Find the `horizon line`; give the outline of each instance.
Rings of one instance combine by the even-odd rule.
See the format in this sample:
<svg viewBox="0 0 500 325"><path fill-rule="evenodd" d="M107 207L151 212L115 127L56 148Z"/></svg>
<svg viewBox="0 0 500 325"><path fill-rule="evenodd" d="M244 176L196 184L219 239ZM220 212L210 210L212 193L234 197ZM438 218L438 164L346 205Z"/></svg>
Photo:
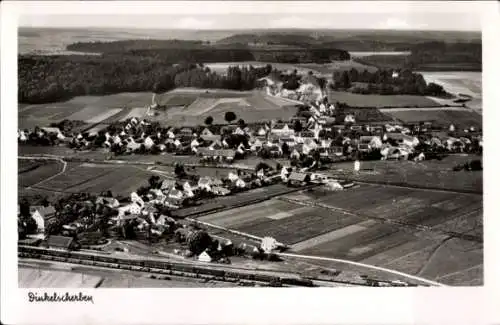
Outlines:
<svg viewBox="0 0 500 325"><path fill-rule="evenodd" d="M191 31L232 31L273 30L305 30L346 31L364 31L368 32L373 31L385 31L408 32L446 32L469 33L482 33L482 30L448 29L419 29L403 28L399 29L391 28L328 28L303 27L299 28L295 27L280 27L258 28L240 28L236 27L232 28L192 28L158 27L119 26L45 26L23 25L18 25L18 28L63 29L122 29L147 30L168 30Z"/></svg>

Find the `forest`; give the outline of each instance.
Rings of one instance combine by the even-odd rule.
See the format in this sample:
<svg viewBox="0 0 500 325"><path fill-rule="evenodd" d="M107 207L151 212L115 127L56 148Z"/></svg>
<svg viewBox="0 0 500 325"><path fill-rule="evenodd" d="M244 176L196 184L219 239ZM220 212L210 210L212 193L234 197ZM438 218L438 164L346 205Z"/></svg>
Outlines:
<svg viewBox="0 0 500 325"><path fill-rule="evenodd" d="M355 59L361 63L374 66L383 69L396 69L403 68L424 71L442 71L450 70L473 71L482 71L482 46L480 42L460 43L448 43L434 41L436 42L429 42L421 43L411 46L396 47L395 50L399 51L404 50L410 50L411 54L407 56L403 55L399 56L393 55L374 55Z"/></svg>
<svg viewBox="0 0 500 325"><path fill-rule="evenodd" d="M223 43L211 44L207 42L197 41L171 40L130 40L107 42L81 42L68 45L66 50L84 52L109 54L118 53L145 56L164 57L174 61L183 59L192 62L229 62L252 61L263 61L279 63L324 63L333 60L347 60L351 58L348 52L328 46L309 44L293 38L294 41L282 43L271 42L265 46L251 46L246 43L237 43L231 44Z"/></svg>
<svg viewBox="0 0 500 325"><path fill-rule="evenodd" d="M421 74L415 73L408 69L404 69L400 71L397 77L393 77L392 70L378 70L372 73L366 70L360 73L355 69L351 69L350 71L338 72L333 73L332 80L333 82L331 87L335 90L346 90L354 93L367 94L394 95L418 95L427 96L446 97L450 95L444 90L442 86L432 83L427 84L425 80Z"/></svg>
<svg viewBox="0 0 500 325"><path fill-rule="evenodd" d="M179 64L172 64L170 58L133 55L117 55L108 54L100 56L21 56L18 61L19 73L18 102L34 104L62 101L76 96L89 95L104 95L125 92L153 91L157 93L163 92L179 87L218 88L238 90L249 90L255 87L258 79L270 73L272 68L270 65L260 68L248 67L229 67L226 75L217 74L201 64L183 62Z"/></svg>

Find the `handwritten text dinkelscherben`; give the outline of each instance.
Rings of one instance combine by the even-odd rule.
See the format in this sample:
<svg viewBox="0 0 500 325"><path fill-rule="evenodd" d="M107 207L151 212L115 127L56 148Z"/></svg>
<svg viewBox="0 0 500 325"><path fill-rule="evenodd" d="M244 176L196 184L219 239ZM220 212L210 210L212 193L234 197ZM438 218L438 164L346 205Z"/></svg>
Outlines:
<svg viewBox="0 0 500 325"><path fill-rule="evenodd" d="M34 293L29 291L28 296L29 302L89 302L94 303L93 296L83 294L81 291L77 294L70 294L68 291L64 294L57 293L49 294L46 292L42 294Z"/></svg>

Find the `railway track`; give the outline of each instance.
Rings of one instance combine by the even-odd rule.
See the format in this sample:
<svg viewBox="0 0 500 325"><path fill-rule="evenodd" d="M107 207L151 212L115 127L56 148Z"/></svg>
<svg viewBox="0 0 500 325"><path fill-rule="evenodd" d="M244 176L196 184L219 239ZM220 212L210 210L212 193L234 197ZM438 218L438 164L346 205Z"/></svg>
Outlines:
<svg viewBox="0 0 500 325"><path fill-rule="evenodd" d="M235 267L226 267L222 265L213 264L209 266L203 266L199 264L157 260L153 259L133 259L72 251L56 250L25 246L19 246L18 255L21 258L28 258L83 265L101 267L163 274L190 278L203 279L226 282L249 282L257 284L268 284L279 283L284 286L288 286L311 287L315 286L312 281L295 274L287 274L270 271L262 272L262 271L239 269Z"/></svg>
<svg viewBox="0 0 500 325"><path fill-rule="evenodd" d="M237 284L260 284L273 286L273 283L278 283L282 286L287 287L346 286L396 286L388 281L371 279L356 281L339 280L331 279L326 280L308 276L302 276L298 274L267 270L248 269L214 264L209 266L203 266L199 264L186 262L164 261L152 259L133 259L114 257L97 254L84 253L25 246L18 246L18 255L20 259L25 258L73 264L122 270L134 271L173 276L222 282L229 282Z"/></svg>

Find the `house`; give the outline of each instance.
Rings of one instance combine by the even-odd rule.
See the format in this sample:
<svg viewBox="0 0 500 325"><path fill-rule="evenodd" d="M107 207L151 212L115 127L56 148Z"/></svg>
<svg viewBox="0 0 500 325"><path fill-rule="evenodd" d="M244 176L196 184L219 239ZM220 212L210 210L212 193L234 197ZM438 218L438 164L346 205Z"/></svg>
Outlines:
<svg viewBox="0 0 500 325"><path fill-rule="evenodd" d="M140 148L141 146L142 145L134 141L135 140L131 138L130 137L128 141L127 139L127 143L126 147L128 151L134 151Z"/></svg>
<svg viewBox="0 0 500 325"><path fill-rule="evenodd" d="M55 127L42 127L41 130L47 134L52 135L57 135L61 133L60 129Z"/></svg>
<svg viewBox="0 0 500 325"><path fill-rule="evenodd" d="M190 144L191 148L195 148L201 145L200 144L196 139L193 139Z"/></svg>
<svg viewBox="0 0 500 325"><path fill-rule="evenodd" d="M310 180L311 179L309 174L305 173L293 172L291 172L288 178L288 181L289 185L296 186L303 186L307 184Z"/></svg>
<svg viewBox="0 0 500 325"><path fill-rule="evenodd" d="M413 147L418 146L419 142L418 138L400 133L389 132L384 135L384 138L390 139L394 141L399 144L404 144L408 146Z"/></svg>
<svg viewBox="0 0 500 325"><path fill-rule="evenodd" d="M46 224L55 217L56 209L52 206L30 206L30 214L37 224L38 232L42 234L45 230L45 224Z"/></svg>
<svg viewBox="0 0 500 325"><path fill-rule="evenodd" d="M273 134L275 134L281 136L291 136L294 134L294 130L288 126L289 125L285 123L283 124L278 124L273 127L270 132Z"/></svg>
<svg viewBox="0 0 500 325"><path fill-rule="evenodd" d="M366 152L369 151L376 149L380 149L382 146L382 141L380 137L378 136L361 136L359 140L358 146L358 150Z"/></svg>
<svg viewBox="0 0 500 325"><path fill-rule="evenodd" d="M396 159L398 160L403 159L407 159L409 154L405 149L397 147L385 147L385 148L381 150L382 158L382 160L387 160Z"/></svg>
<svg viewBox="0 0 500 325"><path fill-rule="evenodd" d="M144 145L146 149L151 149L155 143L154 142L150 136L147 136L144 141Z"/></svg>
<svg viewBox="0 0 500 325"><path fill-rule="evenodd" d="M95 203L105 205L111 208L118 208L120 204L119 205L119 201L115 198L109 197L98 197Z"/></svg>
<svg viewBox="0 0 500 325"><path fill-rule="evenodd" d="M75 243L74 238L70 237L60 236L53 236L49 236L47 240L47 245L49 248L58 249L68 250L75 249L77 246L76 241Z"/></svg>
<svg viewBox="0 0 500 325"><path fill-rule="evenodd" d="M219 186L213 186L211 190L215 195L223 196L228 195L231 193L229 190L223 187Z"/></svg>
<svg viewBox="0 0 500 325"><path fill-rule="evenodd" d="M259 136L265 136L267 134L268 130L264 127L260 127L256 133Z"/></svg>
<svg viewBox="0 0 500 325"><path fill-rule="evenodd" d="M355 118L353 114L346 114L345 118L344 119L344 123L354 123L356 122Z"/></svg>
<svg viewBox="0 0 500 325"><path fill-rule="evenodd" d="M206 262L208 263L212 261L212 260L211 256L206 252L208 251L205 251L201 253L198 257L198 261L202 262Z"/></svg>
<svg viewBox="0 0 500 325"><path fill-rule="evenodd" d="M246 182L240 178L238 178L235 183L235 186L239 188L245 188L246 186Z"/></svg>
<svg viewBox="0 0 500 325"><path fill-rule="evenodd" d="M140 206L136 203L132 203L125 206L121 207L118 208L118 219L120 219L127 214L130 214L137 215L141 213L141 206Z"/></svg>
<svg viewBox="0 0 500 325"><path fill-rule="evenodd" d="M237 127L233 132L233 134L240 135L245 135L245 132L241 127Z"/></svg>
<svg viewBox="0 0 500 325"><path fill-rule="evenodd" d="M207 128L204 128L200 135L200 138L207 142L212 141L219 141L221 140L221 136L219 135L217 135L212 132Z"/></svg>
<svg viewBox="0 0 500 325"><path fill-rule="evenodd" d="M24 142L25 140L26 142L28 138L25 132L26 131L20 130L18 130L18 140Z"/></svg>
<svg viewBox="0 0 500 325"><path fill-rule="evenodd" d="M192 136L193 134L193 130L191 128L187 127L184 127L179 130L179 135L182 136Z"/></svg>
<svg viewBox="0 0 500 325"><path fill-rule="evenodd" d="M175 187L176 183L176 181L172 179L166 179L162 181L160 189L163 190L169 190Z"/></svg>
<svg viewBox="0 0 500 325"><path fill-rule="evenodd" d="M449 137L445 142L446 147L449 151L453 151L460 152L464 150L465 144L459 139L453 137Z"/></svg>

